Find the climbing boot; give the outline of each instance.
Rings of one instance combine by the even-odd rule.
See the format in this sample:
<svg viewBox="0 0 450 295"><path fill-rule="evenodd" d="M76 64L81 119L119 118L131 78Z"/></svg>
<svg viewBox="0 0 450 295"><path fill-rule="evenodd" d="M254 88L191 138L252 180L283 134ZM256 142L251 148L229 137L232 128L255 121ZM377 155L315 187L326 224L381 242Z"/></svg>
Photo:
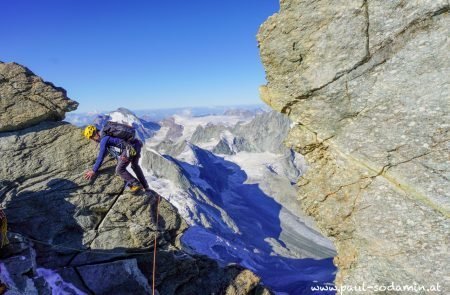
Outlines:
<svg viewBox="0 0 450 295"><path fill-rule="evenodd" d="M142 188L142 186L138 185L132 185L130 186L130 190L132 193L136 193L139 192Z"/></svg>

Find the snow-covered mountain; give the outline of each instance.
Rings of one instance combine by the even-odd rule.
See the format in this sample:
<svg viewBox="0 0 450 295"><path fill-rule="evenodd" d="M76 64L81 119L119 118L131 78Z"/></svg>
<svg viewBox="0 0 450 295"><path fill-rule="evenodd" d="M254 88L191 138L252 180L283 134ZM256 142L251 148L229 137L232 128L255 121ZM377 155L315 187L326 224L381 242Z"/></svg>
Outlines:
<svg viewBox="0 0 450 295"><path fill-rule="evenodd" d="M249 268L262 277L263 281L280 294L306 294L310 294L309 285L316 281L328 283L333 282L335 269L332 262L335 251L332 243L321 235L308 217L301 214L296 196L296 181L306 168L302 157L283 146L283 141L290 127L290 121L281 114L274 112L253 112L235 110L216 115L194 116L190 113L176 114L154 123L145 122L128 110L121 108L116 111L97 118L98 125L111 120L135 126L145 143L141 164L145 171L151 187L177 207L180 213L191 226L182 239L183 246L192 251L210 256L224 264L237 263Z"/></svg>
<svg viewBox="0 0 450 295"><path fill-rule="evenodd" d="M85 126L92 123L97 117L102 115L106 113L107 112L92 111L94 112L90 112L82 113L72 112L65 114L65 121L69 122L74 125L81 127L81 126Z"/></svg>
<svg viewBox="0 0 450 295"><path fill-rule="evenodd" d="M136 136L144 142L147 139L151 137L160 129L160 125L154 122L150 122L139 118L132 112L125 108L120 108L115 111L105 114L99 114L90 122L87 124L94 124L100 129L104 126L107 121L111 121L129 125L135 128L136 132Z"/></svg>
<svg viewBox="0 0 450 295"><path fill-rule="evenodd" d="M133 113L127 109L123 108L119 108L119 109L115 111L108 114L111 121L127 124L133 126L136 130L137 135L144 143L146 139L152 137L156 131L160 129L160 127L157 123L144 120L139 118Z"/></svg>
<svg viewBox="0 0 450 295"><path fill-rule="evenodd" d="M242 116L253 116L268 110L267 105L261 104L256 104L254 105L224 106L206 107L187 107L141 110L132 110L133 114L137 116L142 120L154 122L158 122L174 115L179 115L184 116L188 114L192 116L199 117L213 115L230 115L234 113L235 115L239 113ZM96 111L84 112L78 112L78 111L67 113L65 120L77 126L84 126L92 123L98 116L110 113L112 111L102 111L94 110Z"/></svg>
<svg viewBox="0 0 450 295"><path fill-rule="evenodd" d="M335 253L332 243L321 235L309 218L299 213L295 183L306 167L302 157L284 146L283 142L291 122L282 115L275 112L266 112L251 116L234 112L228 114L200 117L175 115L161 122L161 129L147 140L142 165L146 171L150 185L179 209L180 213L193 226L185 233L182 243L193 251L208 255L224 263L238 263L253 270L262 277L264 282L279 292L287 294L301 294L303 289L309 295L311 281L333 282L335 269L331 259Z"/></svg>

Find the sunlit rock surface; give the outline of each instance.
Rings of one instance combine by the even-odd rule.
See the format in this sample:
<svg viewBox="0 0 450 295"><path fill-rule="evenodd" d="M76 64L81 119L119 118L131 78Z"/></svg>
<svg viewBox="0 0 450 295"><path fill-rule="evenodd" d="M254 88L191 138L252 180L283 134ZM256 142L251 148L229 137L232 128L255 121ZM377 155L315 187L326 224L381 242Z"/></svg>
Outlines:
<svg viewBox="0 0 450 295"><path fill-rule="evenodd" d="M0 132L16 130L34 125L42 121L56 121L64 119L65 113L77 109L78 103L69 99L64 89L57 87L50 83L44 81L26 68L15 63L4 63L0 61Z"/></svg>
<svg viewBox="0 0 450 295"><path fill-rule="evenodd" d="M298 183L298 199L304 211L315 218L323 232L334 240L338 253L335 262L339 269L336 280L337 285L411 284L415 282L426 286L439 282L443 290L449 290L449 237L450 185L449 142L450 106L449 5L448 1L379 1L372 0L338 1L319 1L285 0L280 3L280 12L272 16L261 26L258 36L261 58L266 69L267 85L261 87L261 97L271 107L288 115L294 123L286 140L287 145L306 156L308 170Z"/></svg>

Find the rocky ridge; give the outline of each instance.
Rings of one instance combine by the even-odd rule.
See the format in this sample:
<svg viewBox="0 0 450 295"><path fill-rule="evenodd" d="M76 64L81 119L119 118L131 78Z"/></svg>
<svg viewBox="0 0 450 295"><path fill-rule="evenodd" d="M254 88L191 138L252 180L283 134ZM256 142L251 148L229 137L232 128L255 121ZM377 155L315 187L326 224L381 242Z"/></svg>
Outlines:
<svg viewBox="0 0 450 295"><path fill-rule="evenodd" d="M118 177L114 177L114 162L111 158L104 164L99 175L91 182L85 181L82 176L84 171L92 166L96 153L96 146L83 138L81 129L62 121L65 112L74 109L77 104L66 97L65 91L43 81L25 68L15 63L0 63L0 84L1 112L0 155L2 166L0 170L0 202L9 219L10 245L0 251L0 281L8 286L7 294L49 294L60 291L64 294L150 294L153 256L152 247L155 237L158 243L157 260L158 266L155 283L159 294L270 294L267 290L259 285L259 278L238 266L219 267L216 262L203 256L185 253L178 242L186 226L174 207L163 199L159 206L159 231L154 223L156 196L132 195L123 190L123 183Z"/></svg>
<svg viewBox="0 0 450 295"><path fill-rule="evenodd" d="M280 0L280 11L271 17L261 26L258 36L261 58L265 67L268 84L260 88L262 100L279 112L287 114L294 124L285 143L304 155L309 165L308 171L299 181L299 200L304 211L314 217L325 234L333 239L338 253L334 263L340 268L335 281L337 285L362 285L417 284L427 286L438 282L443 290L450 290L448 274L450 223L449 150L449 96L450 58L448 53L450 20L448 1L378 1L368 0L338 1L320 0L316 1Z"/></svg>
<svg viewBox="0 0 450 295"><path fill-rule="evenodd" d="M250 152L268 152L284 154L290 151L283 145L283 141L289 129L290 121L286 116L274 111L258 113L250 121L237 123L235 126L228 126L217 124L209 123L204 126L199 125L193 133L189 141L194 144L203 145L212 140L217 142L212 150L215 154L225 154L229 155L238 153L243 151ZM267 134L274 134L274 136L267 136Z"/></svg>
<svg viewBox="0 0 450 295"><path fill-rule="evenodd" d="M77 109L78 103L67 98L65 90L55 86L49 82L45 82L39 77L35 75L27 68L14 64L7 64L0 62L0 94L1 92L0 108L2 111L0 114L0 132L17 130L34 125L42 121L56 121L64 119L65 113Z"/></svg>

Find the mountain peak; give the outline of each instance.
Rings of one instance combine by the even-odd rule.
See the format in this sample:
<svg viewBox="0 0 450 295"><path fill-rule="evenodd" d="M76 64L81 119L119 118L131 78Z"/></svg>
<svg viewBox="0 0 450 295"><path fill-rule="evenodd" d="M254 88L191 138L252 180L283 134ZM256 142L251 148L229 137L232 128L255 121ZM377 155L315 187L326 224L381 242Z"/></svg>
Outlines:
<svg viewBox="0 0 450 295"><path fill-rule="evenodd" d="M19 130L27 127L32 126L44 121L59 121L64 119L66 113L74 110L78 107L78 103L68 98L65 90L59 87L55 87L52 83L43 81L43 79L37 76L27 68L16 63L0 63L0 131L10 131Z"/></svg>
<svg viewBox="0 0 450 295"><path fill-rule="evenodd" d="M120 107L114 112L119 112L123 114L129 115L136 116L133 112L128 109L124 107Z"/></svg>

